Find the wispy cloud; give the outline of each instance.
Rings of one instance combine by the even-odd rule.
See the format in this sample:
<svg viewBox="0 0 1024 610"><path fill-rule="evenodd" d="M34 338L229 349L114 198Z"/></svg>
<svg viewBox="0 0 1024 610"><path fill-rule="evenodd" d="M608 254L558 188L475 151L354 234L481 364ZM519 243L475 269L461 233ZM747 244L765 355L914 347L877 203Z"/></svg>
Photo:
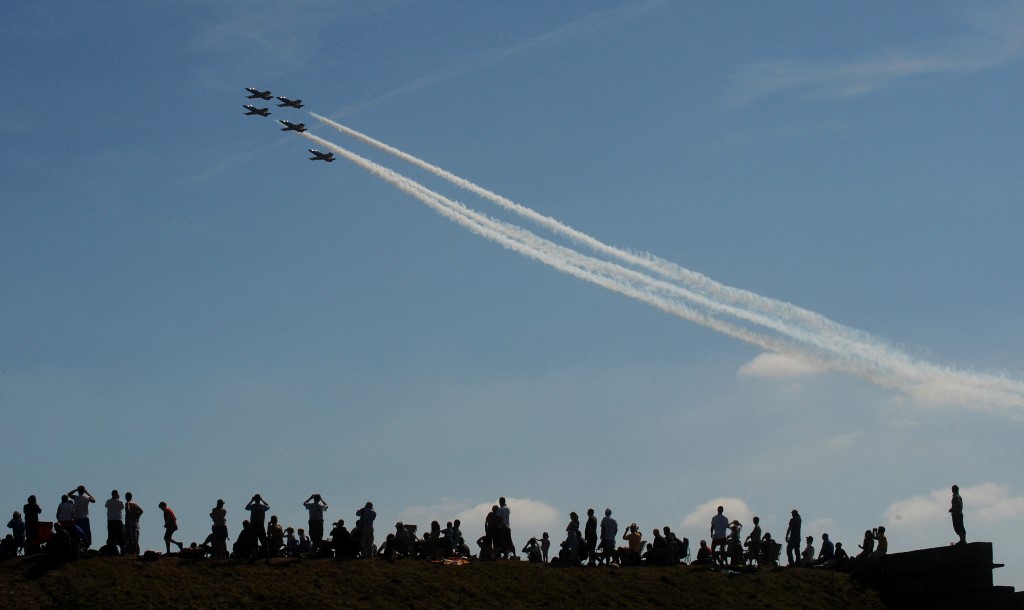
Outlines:
<svg viewBox="0 0 1024 610"><path fill-rule="evenodd" d="M974 30L956 47L930 52L914 52L902 50L892 50L869 57L831 63L816 63L797 60L775 60L752 63L739 68L732 78L732 102L737 106L746 105L766 96L788 91L806 99L842 99L860 96L892 86L912 77L943 74L956 75L981 71L1019 59L1024 51L1024 5L1018 2L1000 11L979 13L969 16Z"/></svg>
<svg viewBox="0 0 1024 610"><path fill-rule="evenodd" d="M366 108L371 107L398 96L415 92L501 63L521 54L561 44L593 32L608 28L625 21L643 16L666 4L666 0L641 0L588 15L508 46L492 49L466 61L434 73L422 76L373 98L347 106L330 115L336 117L345 116Z"/></svg>

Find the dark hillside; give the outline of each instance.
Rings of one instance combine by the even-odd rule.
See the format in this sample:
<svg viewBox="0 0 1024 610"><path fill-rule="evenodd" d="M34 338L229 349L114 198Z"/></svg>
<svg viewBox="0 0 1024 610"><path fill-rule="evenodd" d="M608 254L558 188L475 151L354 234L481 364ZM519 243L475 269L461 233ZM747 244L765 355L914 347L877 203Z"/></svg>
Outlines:
<svg viewBox="0 0 1024 610"><path fill-rule="evenodd" d="M436 608L583 607L758 608L884 608L876 592L860 587L848 574L811 569L779 569L750 574L716 573L700 567L558 568L522 562L488 562L453 567L412 560L389 563L381 561L275 560L269 565L228 561L163 558L152 562L116 557L81 560L36 576L36 558L20 558L0 564L0 591L6 608L125 608L170 607L230 608L247 607L395 607Z"/></svg>

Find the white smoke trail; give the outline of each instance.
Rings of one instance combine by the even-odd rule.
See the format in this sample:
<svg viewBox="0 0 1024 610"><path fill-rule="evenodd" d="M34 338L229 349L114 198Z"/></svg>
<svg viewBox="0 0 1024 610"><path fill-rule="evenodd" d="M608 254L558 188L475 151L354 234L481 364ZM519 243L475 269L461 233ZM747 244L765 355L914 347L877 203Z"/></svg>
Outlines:
<svg viewBox="0 0 1024 610"><path fill-rule="evenodd" d="M803 329L788 323L803 316L800 312L817 317L818 325L828 320L816 314L742 290L731 288L713 281L700 274L682 268L647 254L639 255L609 246L552 218L540 214L444 170L359 132L314 113L310 113L315 118L343 133L426 170L456 185L493 201L507 209L577 243L625 262L653 270L667 279L681 281L683 286L662 284L661 288L680 295L712 310L767 327L829 351L835 351L835 341L849 342L846 352L863 352L867 345L863 342L856 342L842 336L822 334L818 331ZM744 309L733 304L745 301L759 303L763 307ZM867 362L874 360L869 353L861 356ZM781 312L776 310L778 305L784 305ZM795 317L789 310L797 312Z"/></svg>
<svg viewBox="0 0 1024 610"><path fill-rule="evenodd" d="M443 216L483 237L499 243L505 247L571 275L647 303L661 310L731 336L763 349L800 356L799 350L783 340L746 329L698 312L682 303L634 286L630 280L649 285L656 281L615 265L589 257L539 237L523 229L483 215L445 197L408 178L308 132L302 132L304 137L334 152L423 202Z"/></svg>
<svg viewBox="0 0 1024 610"><path fill-rule="evenodd" d="M584 255L539 237L521 228L488 217L450 200L410 179L307 132L303 136L331 150L420 200L442 215L480 235L569 274L647 303L660 309L767 350L790 354L802 359L820 363L831 369L855 373L881 385L901 390L924 402L942 402L1005 408L1024 406L1024 383L1014 379L970 373L915 360L885 344L867 345L851 339L860 333L836 324L812 312L808 313L846 331L842 337L829 337L829 325L818 325L817 334L808 334L808 329L793 328L775 319L765 319L765 311L741 311L738 317L761 324L797 340L797 344L749 330L696 311L676 299L694 300L706 308L736 315L734 307L714 301L680 286L667 284L630 269ZM777 303L770 299L754 295L759 300Z"/></svg>
<svg viewBox="0 0 1024 610"><path fill-rule="evenodd" d="M416 157L346 126L311 112L314 118L342 133L427 171L461 188L491 201L503 208L593 251L658 274L667 279L678 282L693 294L703 294L714 301L714 305L708 305L716 310L756 324L763 325L788 335L801 333L801 339L813 343L826 350L842 349L846 354L856 354L867 363L894 356L893 350L884 342L864 332L844 326L816 313L791 304L719 283L703 275L647 253L638 253L608 245L553 218L546 216ZM793 323L810 331L802 333Z"/></svg>

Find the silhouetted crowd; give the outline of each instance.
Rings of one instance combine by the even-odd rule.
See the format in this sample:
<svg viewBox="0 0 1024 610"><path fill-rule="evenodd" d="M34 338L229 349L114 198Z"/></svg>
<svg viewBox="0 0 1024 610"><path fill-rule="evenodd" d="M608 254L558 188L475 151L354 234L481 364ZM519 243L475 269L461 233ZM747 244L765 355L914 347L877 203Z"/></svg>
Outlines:
<svg viewBox="0 0 1024 610"><path fill-rule="evenodd" d="M513 541L510 521L511 511L503 496L485 517L483 535L475 541L475 556L463 537L459 518L448 522L444 528L435 520L421 535L417 526L400 522L377 544L374 528L376 513L371 501L355 511L355 520L350 530L343 519L334 522L328 533L324 526L328 505L319 493L313 493L301 504L308 510L308 528L284 527L259 493L244 506L248 514L231 540L225 500L217 500L209 515L212 525L204 541L187 546L174 538L178 529L176 514L166 502L159 503L167 555L174 545L180 557L225 559L232 558L252 562L281 557L319 557L339 559L380 558L391 561L406 558L449 561L520 559ZM689 538L679 538L668 526L653 529L647 541L636 523L628 525L619 539L619 525L608 508L600 522L591 508L583 524L576 512L570 513L564 537L552 557L550 533L530 538L520 552L526 561L565 566L596 565L673 565L689 563L720 569L745 570L780 565L784 542L788 566L849 570L874 567L888 553L884 526L866 529L859 553L851 557L840 542L834 542L826 532L820 535L820 549L815 548L813 535L803 536L802 519L797 509L792 511L782 543L762 531L759 517L753 517L750 533L744 537L740 521L727 519L721 505L709 524L710 545L702 539L692 560ZM116 489L105 502L106 542L94 551L90 507L98 501L82 484L61 497L53 522L41 520L42 510L35 495L29 497L21 512L15 511L8 525L11 531L0 544L0 558L42 553L55 564L76 559L84 554L139 556L140 521L144 511L127 492L123 500ZM955 485L951 511L956 531L964 542L961 498ZM146 556L156 557L160 554L147 550Z"/></svg>

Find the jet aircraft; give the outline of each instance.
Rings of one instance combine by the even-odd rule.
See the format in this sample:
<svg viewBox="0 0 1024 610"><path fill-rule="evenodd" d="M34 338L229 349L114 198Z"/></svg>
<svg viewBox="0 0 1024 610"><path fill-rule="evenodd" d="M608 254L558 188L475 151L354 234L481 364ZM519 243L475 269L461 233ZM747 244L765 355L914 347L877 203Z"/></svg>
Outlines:
<svg viewBox="0 0 1024 610"><path fill-rule="evenodd" d="M259 108L249 104L242 106L247 110L246 115L258 115L266 117L269 116L270 112L268 108Z"/></svg>
<svg viewBox="0 0 1024 610"><path fill-rule="evenodd" d="M273 96L271 95L271 91L262 91L258 89L250 87L247 87L246 90L251 94L246 97L249 99L257 99L272 100Z"/></svg>
<svg viewBox="0 0 1024 610"><path fill-rule="evenodd" d="M305 123L295 123L288 121L283 120L278 121L285 126L280 130L285 131L295 131L300 133L306 131Z"/></svg>
<svg viewBox="0 0 1024 610"><path fill-rule="evenodd" d="M278 107L289 107L297 109L301 109L304 105L301 100L293 100L289 98L281 96L277 96L276 100L277 99L283 103L278 104Z"/></svg>
<svg viewBox="0 0 1024 610"><path fill-rule="evenodd" d="M328 152L324 153L314 149L309 149L307 150L315 156L309 158L309 160L314 161L320 161L333 162L335 159L333 152Z"/></svg>

